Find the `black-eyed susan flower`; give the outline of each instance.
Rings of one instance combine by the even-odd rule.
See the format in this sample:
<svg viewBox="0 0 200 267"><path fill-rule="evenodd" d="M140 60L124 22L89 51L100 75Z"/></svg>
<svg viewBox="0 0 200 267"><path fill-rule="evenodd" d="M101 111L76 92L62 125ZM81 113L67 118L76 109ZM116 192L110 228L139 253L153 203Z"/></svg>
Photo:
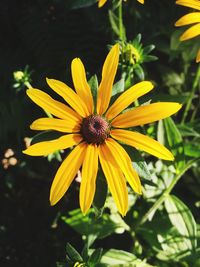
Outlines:
<svg viewBox="0 0 200 267"><path fill-rule="evenodd" d="M98 0L98 6L99 8L103 6L107 1L108 0ZM139 3L144 4L144 0L137 0Z"/></svg>
<svg viewBox="0 0 200 267"><path fill-rule="evenodd" d="M197 12L192 12L181 17L175 24L175 26L184 26L192 24L194 24L189 28L181 35L180 40L183 41L190 39L191 39L200 35L200 5L200 0L178 0L177 2L176 0L176 4L192 8L198 10ZM197 54L196 61L197 63L200 62L200 49L199 49Z"/></svg>
<svg viewBox="0 0 200 267"><path fill-rule="evenodd" d="M68 189L79 169L82 167L81 171L82 177L80 188L80 206L83 213L86 213L92 204L96 187L96 180L99 162L105 175L109 189L121 214L126 215L128 204L128 194L126 184L126 180L137 194L141 194L141 184L137 173L133 168L131 160L125 150L117 141L124 143L142 150L162 159L169 160L173 160L174 158L170 151L158 142L138 132L122 129L147 124L167 117L173 114L179 110L181 105L177 103L155 103L144 106L137 107L131 110L121 113L125 109L134 101L154 88L150 81L144 81L135 85L120 95L116 101L109 107L114 79L116 74L119 58L119 45L115 44L112 48L107 57L103 66L101 82L98 89L96 107L94 107L93 97L88 82L87 84L85 69L83 64L78 57L73 60L71 65L72 75L75 91L62 82L54 79L47 79L48 85L67 102L69 106L55 100L43 91L36 89L28 89L27 94L34 102L46 111L56 117L52 118L42 118L38 119L32 123L31 129L36 130L55 130L64 133L60 138L50 141L46 141L31 145L31 146L23 152L32 156L43 156L60 149L66 149L74 146L74 148L62 163L57 172L52 184L50 192L50 202L53 206L61 199Z"/></svg>

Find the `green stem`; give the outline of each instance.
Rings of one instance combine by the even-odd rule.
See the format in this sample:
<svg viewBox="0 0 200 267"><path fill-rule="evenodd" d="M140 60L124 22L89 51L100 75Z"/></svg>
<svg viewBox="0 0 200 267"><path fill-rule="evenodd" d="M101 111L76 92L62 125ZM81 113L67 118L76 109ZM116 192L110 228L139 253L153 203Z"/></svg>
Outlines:
<svg viewBox="0 0 200 267"><path fill-rule="evenodd" d="M119 26L119 36L120 40L125 41L124 38L124 34L123 23L122 4L122 0L119 4L118 11Z"/></svg>
<svg viewBox="0 0 200 267"><path fill-rule="evenodd" d="M24 84L28 89L31 89L32 87L32 85L27 81L25 81Z"/></svg>
<svg viewBox="0 0 200 267"><path fill-rule="evenodd" d="M156 211L164 201L169 194L170 194L174 187L182 176L192 165L197 159L190 161L175 177L169 186L158 199L154 204L144 215L138 223L137 226L138 226L145 223L148 220L149 216L155 212L157 212Z"/></svg>
<svg viewBox="0 0 200 267"><path fill-rule="evenodd" d="M190 122L193 122L195 118L199 108L200 104L200 98L199 96L199 100L193 112L191 117Z"/></svg>
<svg viewBox="0 0 200 267"><path fill-rule="evenodd" d="M192 86L191 92L187 103L185 109L181 123L183 124L184 123L187 116L188 112L190 109L194 95L195 95L195 92L199 84L200 80L200 64L198 64L197 72L194 80Z"/></svg>

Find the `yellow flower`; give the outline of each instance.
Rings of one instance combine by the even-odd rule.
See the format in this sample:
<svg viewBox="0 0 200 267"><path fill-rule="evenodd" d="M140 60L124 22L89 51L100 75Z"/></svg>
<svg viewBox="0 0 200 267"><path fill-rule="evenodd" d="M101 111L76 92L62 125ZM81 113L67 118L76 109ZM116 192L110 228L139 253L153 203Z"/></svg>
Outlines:
<svg viewBox="0 0 200 267"><path fill-rule="evenodd" d="M107 1L108 0L98 0L98 7L101 8ZM144 4L144 0L137 0L139 3Z"/></svg>
<svg viewBox="0 0 200 267"><path fill-rule="evenodd" d="M28 89L27 94L36 104L58 118L42 118L38 119L32 123L31 129L36 130L54 130L65 133L62 137L51 141L46 141L31 145L24 153L33 156L43 156L60 149L66 149L75 145L75 147L62 163L57 172L51 187L50 194L50 201L51 205L56 204L63 196L68 189L79 169L82 167L81 173L82 177L80 188L80 206L83 213L86 213L92 204L96 187L96 180L98 169L99 161L106 178L109 189L115 201L120 213L124 216L126 214L128 205L128 194L126 184L126 179L136 193L141 194L141 184L138 175L132 166L131 160L124 148L116 141L119 141L142 150L162 159L169 160L175 160L170 151L158 142L138 132L121 129L147 124L167 117L175 113L181 108L181 104L166 102L149 104L145 106L136 107L132 110L119 114L134 101L140 97L153 89L152 83L148 81L139 82L120 95L116 101L109 107L114 79L116 74L119 58L119 45L115 44L112 48L107 57L103 66L101 82L98 89L96 110L89 84L87 83L85 69L82 62L78 57L73 60L71 65L72 75L75 91L62 82L54 79L47 79L48 85L67 102L69 106L55 100L43 91L36 89Z"/></svg>
<svg viewBox="0 0 200 267"><path fill-rule="evenodd" d="M194 24L189 28L181 35L180 40L183 41L194 38L195 37L200 35L200 6L200 0L177 0L176 3L176 4L192 8L198 10L199 10L198 12L193 12L185 15L178 20L175 24L175 26L183 26L187 25ZM200 48L197 54L196 61L197 63L200 62Z"/></svg>

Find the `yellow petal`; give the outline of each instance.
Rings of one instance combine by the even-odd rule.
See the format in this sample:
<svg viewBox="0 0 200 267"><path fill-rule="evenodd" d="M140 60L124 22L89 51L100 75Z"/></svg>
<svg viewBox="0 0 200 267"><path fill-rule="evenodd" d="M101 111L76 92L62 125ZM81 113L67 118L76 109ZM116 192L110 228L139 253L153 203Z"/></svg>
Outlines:
<svg viewBox="0 0 200 267"><path fill-rule="evenodd" d="M116 141L111 138L109 138L106 140L106 144L116 161L119 167L122 171L124 173L125 177L134 191L139 194L141 194L142 193L140 180L138 175L134 169L133 168L131 160L129 156L122 146L117 143Z"/></svg>
<svg viewBox="0 0 200 267"><path fill-rule="evenodd" d="M191 39L199 35L200 35L200 23L196 24L192 26L183 33L180 38L180 41L184 41L190 39Z"/></svg>
<svg viewBox="0 0 200 267"><path fill-rule="evenodd" d="M86 76L85 70L84 66L82 62L79 58L75 58L72 62L71 66L72 72L72 76L75 89L77 93L83 101L83 102L87 104L88 109L91 115L93 112L94 107L93 103L93 99L90 87L87 81Z"/></svg>
<svg viewBox="0 0 200 267"><path fill-rule="evenodd" d="M108 1L106 0L99 0L98 3L98 7L100 8Z"/></svg>
<svg viewBox="0 0 200 267"><path fill-rule="evenodd" d="M65 149L75 145L79 143L82 139L81 135L77 134L67 134L69 135L65 135L57 139L49 141L45 141L34 144L28 147L27 149L23 151L23 153L32 156L45 156L54 152L58 150Z"/></svg>
<svg viewBox="0 0 200 267"><path fill-rule="evenodd" d="M128 131L124 130L112 130L111 132L111 136L115 139L125 143L138 149L140 149L159 158L167 160L174 160L174 158L171 152L161 144L155 140L149 137L139 133L135 132Z"/></svg>
<svg viewBox="0 0 200 267"><path fill-rule="evenodd" d="M49 96L49 95L42 91L37 89L28 89L26 92L27 94L31 99L34 102L39 106L46 111L59 118L64 119L73 119L80 120L81 118L77 113L67 106L60 102L55 100Z"/></svg>
<svg viewBox="0 0 200 267"><path fill-rule="evenodd" d="M96 179L98 168L98 149L96 145L87 145L87 148L83 162L82 171L82 178L80 188L80 199L79 197L80 202L80 206L83 213L86 214L90 207L93 201L95 193L96 185Z"/></svg>
<svg viewBox="0 0 200 267"><path fill-rule="evenodd" d="M187 14L179 19L175 24L175 26L182 26L191 24L200 22L200 12L195 12Z"/></svg>
<svg viewBox="0 0 200 267"><path fill-rule="evenodd" d="M138 107L133 110L124 113L116 117L112 122L112 126L119 128L123 128L137 126L142 125L160 120L168 117L177 112L182 106L182 105L178 103L164 102L158 102L160 103L155 103Z"/></svg>
<svg viewBox="0 0 200 267"><path fill-rule="evenodd" d="M120 112L126 108L133 102L143 95L147 93L151 90L153 89L153 85L151 82L147 81L142 81L144 82L137 83L137 84L133 86L118 97L116 101L113 104L108 110L106 114L106 118L109 120L110 120L117 116Z"/></svg>
<svg viewBox="0 0 200 267"><path fill-rule="evenodd" d="M196 0L180 0L176 1L176 4L188 7L195 9L200 10L200 1Z"/></svg>
<svg viewBox="0 0 200 267"><path fill-rule="evenodd" d="M102 75L102 79L98 90L97 105L97 113L101 115L107 110L110 101L112 90L112 88L117 69L118 65L119 57L119 44L115 44L112 48L107 56L103 66Z"/></svg>
<svg viewBox="0 0 200 267"><path fill-rule="evenodd" d="M61 199L68 189L73 180L75 176L82 164L84 158L85 152L87 146L84 142L75 147L72 151L63 162L59 168L53 181L50 192L50 201L51 205L54 205Z"/></svg>
<svg viewBox="0 0 200 267"><path fill-rule="evenodd" d="M80 129L80 122L78 122L74 120L67 120L52 118L41 118L36 120L31 124L30 128L33 130L55 130L57 131L69 133L74 132L78 132Z"/></svg>
<svg viewBox="0 0 200 267"><path fill-rule="evenodd" d="M144 0L137 0L139 3L144 4Z"/></svg>
<svg viewBox="0 0 200 267"><path fill-rule="evenodd" d="M122 172L116 163L106 144L102 144L99 148L99 157L103 172L104 172L108 185L110 191L113 197L119 211L122 215L123 216L125 216L128 208L128 195L125 178Z"/></svg>
<svg viewBox="0 0 200 267"><path fill-rule="evenodd" d="M199 48L196 59L196 63L199 63L200 61L200 50Z"/></svg>
<svg viewBox="0 0 200 267"><path fill-rule="evenodd" d="M79 96L69 87L64 83L60 81L52 79L48 79L48 78L46 79L49 86L66 101L80 116L85 117L89 116L90 114L90 113L87 106Z"/></svg>

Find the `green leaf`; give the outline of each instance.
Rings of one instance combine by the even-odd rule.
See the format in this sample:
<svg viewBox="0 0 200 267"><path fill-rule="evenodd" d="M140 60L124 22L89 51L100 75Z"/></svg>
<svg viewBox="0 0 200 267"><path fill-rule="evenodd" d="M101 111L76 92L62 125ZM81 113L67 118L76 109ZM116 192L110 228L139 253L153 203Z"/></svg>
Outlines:
<svg viewBox="0 0 200 267"><path fill-rule="evenodd" d="M180 38L180 32L181 31L177 30L176 31L175 30L171 36L170 44L170 48L171 50L175 50L179 49L179 48L181 44L179 40Z"/></svg>
<svg viewBox="0 0 200 267"><path fill-rule="evenodd" d="M99 87L98 82L98 80L96 75L93 75L88 82L88 83L90 86L93 97L94 103L94 107L96 107L97 99L98 85Z"/></svg>
<svg viewBox="0 0 200 267"><path fill-rule="evenodd" d="M134 44L132 45L136 44L139 44L140 43L142 38L142 34L138 33L140 34L137 34L137 35L134 39L132 43Z"/></svg>
<svg viewBox="0 0 200 267"><path fill-rule="evenodd" d="M66 249L67 255L68 255L70 259L74 262L83 262L83 258L81 256L73 246L68 243L67 242Z"/></svg>
<svg viewBox="0 0 200 267"><path fill-rule="evenodd" d="M64 135L63 134L63 133L58 132L54 131L45 131L43 132L38 134L33 137L31 141L31 145L38 143L38 142L49 141L56 139ZM59 150L57 151L55 151L55 152L48 155L47 158L49 162L53 160L54 159L55 159L60 162L62 161L62 158Z"/></svg>
<svg viewBox="0 0 200 267"><path fill-rule="evenodd" d="M113 85L112 92L112 96L116 95L116 94L124 92L125 82L125 81L123 78L117 82Z"/></svg>
<svg viewBox="0 0 200 267"><path fill-rule="evenodd" d="M175 165L178 172L184 168L185 164L184 153L183 142L182 137L172 118L168 118L164 119L164 124L166 132L166 134L169 146L171 149L175 158Z"/></svg>
<svg viewBox="0 0 200 267"><path fill-rule="evenodd" d="M123 145L123 146L130 157L134 168L137 172L139 176L145 180L151 181L151 175L148 169L148 167L144 159L141 155L139 151L129 146Z"/></svg>
<svg viewBox="0 0 200 267"><path fill-rule="evenodd" d="M48 155L47 158L49 162L55 158L57 161L61 162L62 160L62 158L59 150L55 151L55 152Z"/></svg>
<svg viewBox="0 0 200 267"><path fill-rule="evenodd" d="M164 144L165 142L165 132L163 122L163 120L159 120L157 128L157 139L159 143Z"/></svg>
<svg viewBox="0 0 200 267"><path fill-rule="evenodd" d="M151 44L152 45L145 46L143 50L144 55L145 54L148 54L155 49L155 45Z"/></svg>
<svg viewBox="0 0 200 267"><path fill-rule="evenodd" d="M134 254L121 250L114 249L110 249L110 250L104 252L100 262L102 263L96 266L99 266L97 267L103 266L101 267L108 266L113 266L117 267L121 266L126 267L152 267L152 266L141 260L137 258Z"/></svg>
<svg viewBox="0 0 200 267"><path fill-rule="evenodd" d="M134 254L121 250L113 249L111 249L107 251L103 254L101 261L101 263L108 264L110 266L118 264L123 264L132 263L137 260L137 258Z"/></svg>
<svg viewBox="0 0 200 267"><path fill-rule="evenodd" d="M95 210L96 214L97 217L102 215L102 213L106 199L108 190L108 188L107 184L106 179L102 170L101 169L98 173L98 176L96 180L96 189L93 204L92 204Z"/></svg>
<svg viewBox="0 0 200 267"><path fill-rule="evenodd" d="M126 38L126 30L124 26L123 25L122 32L122 36L121 35L120 37L119 21L119 17L115 15L113 11L109 10L109 18L111 26L113 31L119 38L122 37L122 39L125 40Z"/></svg>
<svg viewBox="0 0 200 267"><path fill-rule="evenodd" d="M70 2L66 4L69 5L71 9L76 9L88 7L92 5L98 1L95 0L70 0Z"/></svg>
<svg viewBox="0 0 200 267"><path fill-rule="evenodd" d="M200 124L199 121L195 121L193 125L193 123L185 124L181 124L177 126L182 136L187 137L200 137L200 133L199 132L200 128Z"/></svg>
<svg viewBox="0 0 200 267"><path fill-rule="evenodd" d="M128 229L128 226L122 221L116 222L116 220L112 220L112 217L108 214L104 213L101 217L97 218L96 219L95 214L93 210L91 208L87 215L83 215L79 208L70 212L70 216L66 217L64 216L63 215L62 220L70 226L81 235L91 236L93 240L97 237L101 239L114 233L121 232Z"/></svg>
<svg viewBox="0 0 200 267"><path fill-rule="evenodd" d="M101 248L95 250L94 251L91 255L88 261L89 266L92 267L94 266L95 267L97 263L98 264L99 263L102 256L103 249Z"/></svg>
<svg viewBox="0 0 200 267"><path fill-rule="evenodd" d="M197 228L196 223L192 214L188 207L183 203L180 199L173 195L170 195L166 197L165 202L165 207L168 213L169 218L173 226L174 225L175 226L177 230L180 234L181 235L187 238L187 243L190 250L194 250L197 246Z"/></svg>
<svg viewBox="0 0 200 267"><path fill-rule="evenodd" d="M159 242L162 249L163 250L158 250L157 258L163 261L180 261L190 255L194 255L188 246L188 241L187 237L181 236L175 227L171 227L167 232L160 234L156 235Z"/></svg>
<svg viewBox="0 0 200 267"><path fill-rule="evenodd" d="M134 69L134 71L140 80L143 81L145 77L144 72L142 67L138 64Z"/></svg>
<svg viewBox="0 0 200 267"><path fill-rule="evenodd" d="M172 95L161 93L158 94L157 93L154 97L154 101L157 102L176 102L181 103L181 104L186 102L188 98L189 97L183 94L177 95L178 94L173 95L175 94Z"/></svg>
<svg viewBox="0 0 200 267"><path fill-rule="evenodd" d="M143 61L146 62L150 62L158 60L158 57L157 56L149 55L144 55L143 57Z"/></svg>
<svg viewBox="0 0 200 267"><path fill-rule="evenodd" d="M43 132L38 134L33 137L31 141L31 145L35 144L36 143L44 141L48 141L56 139L64 135L62 134L64 133L61 133L53 131L45 131Z"/></svg>
<svg viewBox="0 0 200 267"><path fill-rule="evenodd" d="M193 142L184 144L184 151L185 155L189 157L200 158L200 147L199 140L194 140Z"/></svg>

